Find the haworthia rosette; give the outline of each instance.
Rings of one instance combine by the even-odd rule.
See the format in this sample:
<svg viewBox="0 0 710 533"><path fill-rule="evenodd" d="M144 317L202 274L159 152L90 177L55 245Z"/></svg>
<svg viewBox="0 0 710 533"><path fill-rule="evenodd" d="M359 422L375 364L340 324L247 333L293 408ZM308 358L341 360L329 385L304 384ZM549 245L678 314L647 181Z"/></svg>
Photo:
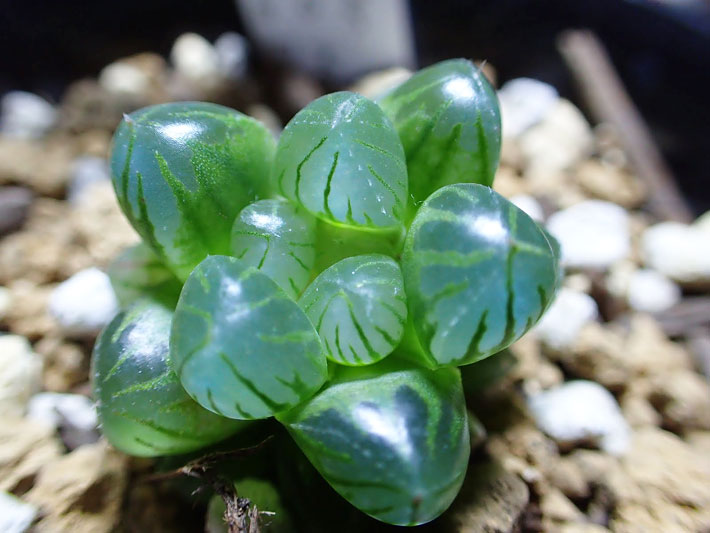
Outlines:
<svg viewBox="0 0 710 533"><path fill-rule="evenodd" d="M125 117L114 134L111 161L111 170L115 191L123 211L142 238L183 281L195 265L208 255L228 253L231 226L240 209L256 199L270 194L269 173L275 147L272 136L266 128L255 120L229 108L213 104L197 102L179 102L146 107Z"/></svg>
<svg viewBox="0 0 710 533"><path fill-rule="evenodd" d="M330 223L369 228L388 228L401 226L407 201L407 172L402 145L394 128L377 104L361 96L347 92L338 92L318 98L294 116L285 128L278 144L272 176L277 189L281 194L302 205L313 214Z"/></svg>
<svg viewBox="0 0 710 533"><path fill-rule="evenodd" d="M157 456L184 453L202 448L225 438L248 423L220 417L203 408L189 397L168 362L170 325L172 313L166 308L154 302L139 302L113 319L100 335L94 349L93 360L93 388L103 433L115 447L129 454L140 456Z"/></svg>
<svg viewBox="0 0 710 533"><path fill-rule="evenodd" d="M396 361L388 359L372 367L356 368L340 367L332 384L306 403L278 417L316 468L331 486L352 504L372 517L396 525L417 525L433 520L450 505L463 483L470 451L469 430L459 370L451 368L435 371L409 368Z"/></svg>
<svg viewBox="0 0 710 533"><path fill-rule="evenodd" d="M232 254L246 263L259 269L270 277L293 298L297 298L310 280L315 261L315 219L309 214L292 203L282 199L267 199L255 202L244 208L236 219L233 227L231 244Z"/></svg>
<svg viewBox="0 0 710 533"><path fill-rule="evenodd" d="M402 264L411 320L419 342L418 358L431 367L472 363L501 350L519 338L537 322L553 298L560 276L557 256L543 230L522 211L486 186L474 184L455 184L439 189L424 202L413 221L405 242ZM411 355L418 350L407 350Z"/></svg>
<svg viewBox="0 0 710 533"><path fill-rule="evenodd" d="M224 416L240 419L265 418L288 409L312 396L325 381L327 372L325 359L318 336L307 317L294 301L267 275L235 258L224 256L210 256L198 265L185 282L174 316L170 341L171 357L175 370L188 393L207 409Z"/></svg>
<svg viewBox="0 0 710 533"><path fill-rule="evenodd" d="M124 250L108 267L108 275L122 309L139 300L148 298L164 304L172 309L176 303L183 285L149 247L141 242Z"/></svg>
<svg viewBox="0 0 710 533"><path fill-rule="evenodd" d="M391 258L383 255L371 254L347 258L335 264L320 274L308 287L298 302L316 328L324 345L327 357L340 364L357 366L375 363L391 353L401 340L407 316L406 300L400 266Z"/></svg>
<svg viewBox="0 0 710 533"><path fill-rule="evenodd" d="M496 93L477 66L465 59L455 59L441 62L421 70L384 97L379 103L396 127L406 153L410 194L415 204L422 201L438 188L451 183L473 182L491 186L498 163L501 144L501 120Z"/></svg>

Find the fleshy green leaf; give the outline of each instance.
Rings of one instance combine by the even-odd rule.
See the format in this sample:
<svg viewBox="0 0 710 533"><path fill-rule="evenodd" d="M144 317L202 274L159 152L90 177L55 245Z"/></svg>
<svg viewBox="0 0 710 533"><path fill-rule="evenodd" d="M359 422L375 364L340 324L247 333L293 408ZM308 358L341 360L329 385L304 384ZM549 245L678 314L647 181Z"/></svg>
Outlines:
<svg viewBox="0 0 710 533"><path fill-rule="evenodd" d="M459 371L451 368L434 371L407 368L397 361L388 359L376 365L363 368L340 368L333 383L308 402L279 417L309 459L333 488L360 510L382 521L399 525L417 525L433 520L447 508L456 496L465 476L470 449L468 425Z"/></svg>
<svg viewBox="0 0 710 533"><path fill-rule="evenodd" d="M494 90L479 69L468 60L456 59L441 62L421 70L382 99L380 104L395 125L406 153L410 194L415 203L421 202L433 192L444 185L463 182L473 182L491 186L498 163L501 143L501 121L497 98Z"/></svg>
<svg viewBox="0 0 710 533"><path fill-rule="evenodd" d="M230 232L235 217L242 208L256 199L270 194L269 173L274 151L274 141L267 129L255 120L231 109L213 104L196 102L158 104L127 115L117 129L113 141L111 164L114 187L123 211L142 238L174 272L183 281L195 265L209 254L225 254L229 252Z"/></svg>
<svg viewBox="0 0 710 533"><path fill-rule="evenodd" d="M244 208L235 221L232 231L232 254L250 266L256 267L270 277L293 298L297 298L310 280L315 261L315 220L307 213L288 201L281 199L269 199L258 201Z"/></svg>
<svg viewBox="0 0 710 533"><path fill-rule="evenodd" d="M175 307L183 284L175 276L145 244L141 243L125 249L110 265L107 272L122 309L139 300L148 298L165 305L171 309Z"/></svg>
<svg viewBox="0 0 710 533"><path fill-rule="evenodd" d="M186 453L220 441L247 424L215 415L192 400L182 387L168 360L171 313L167 308L153 302L141 302L117 315L102 332L94 348L92 370L94 395L98 402L98 412L104 434L115 447L129 454L140 456L153 456Z"/></svg>
<svg viewBox="0 0 710 533"><path fill-rule="evenodd" d="M316 328L323 342L328 358L340 364L357 366L375 363L391 353L401 340L406 322L407 310L400 266L392 259L383 255L372 254L353 257L340 261L323 272L310 284L298 302Z"/></svg>
<svg viewBox="0 0 710 533"><path fill-rule="evenodd" d="M475 184L458 184L444 187L430 196L421 207L412 223L405 242L402 265L410 315L421 349L419 354L428 366L457 365L472 363L501 350L519 338L537 322L553 298L559 280L559 268L556 254L541 228L521 210L487 187Z"/></svg>
<svg viewBox="0 0 710 533"><path fill-rule="evenodd" d="M347 92L337 92L319 98L298 113L287 125L279 141L272 175L278 191L288 198L299 203L316 216L330 223L371 228L388 228L401 225L407 200L407 173L402 145L391 123L377 104L361 96Z"/></svg>
<svg viewBox="0 0 710 533"><path fill-rule="evenodd" d="M274 281L258 270L233 257L210 256L197 266L185 283L175 312L170 341L172 361L185 389L204 407L224 416L241 419L265 418L288 409L312 396L325 381L327 372L325 359L317 333L302 310Z"/></svg>

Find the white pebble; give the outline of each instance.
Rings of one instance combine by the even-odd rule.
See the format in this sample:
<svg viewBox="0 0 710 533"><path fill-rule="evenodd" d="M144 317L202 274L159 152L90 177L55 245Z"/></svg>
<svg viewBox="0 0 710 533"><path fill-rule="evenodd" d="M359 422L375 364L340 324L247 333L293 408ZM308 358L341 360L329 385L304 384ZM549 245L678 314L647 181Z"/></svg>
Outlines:
<svg viewBox="0 0 710 533"><path fill-rule="evenodd" d="M0 531L4 533L22 533L28 530L39 511L34 506L24 502L13 495L0 490Z"/></svg>
<svg viewBox="0 0 710 533"><path fill-rule="evenodd" d="M557 102L559 98L557 90L549 84L531 78L518 78L506 82L498 92L498 96L501 108L502 130L504 136L516 138L529 128L542 120Z"/></svg>
<svg viewBox="0 0 710 533"><path fill-rule="evenodd" d="M511 202L527 214L531 218L537 222L542 222L544 218L544 212L538 201L530 195L521 194L508 198Z"/></svg>
<svg viewBox="0 0 710 533"><path fill-rule="evenodd" d="M556 298L541 319L534 329L535 333L541 341L551 348L559 350L572 346L576 340L580 331L584 325L595 320L598 315L598 308L594 299L587 294L563 286L559 291Z"/></svg>
<svg viewBox="0 0 710 533"><path fill-rule="evenodd" d="M67 193L67 198L70 203L75 206L81 205L88 197L86 193L95 183L110 181L110 171L106 159L100 157L90 156L83 156L74 160L72 168L72 174Z"/></svg>
<svg viewBox="0 0 710 533"><path fill-rule="evenodd" d="M150 87L150 80L148 75L140 69L133 65L121 61L112 63L103 68L99 75L98 82L101 86L109 92L116 95L124 95L138 97L145 95L148 91Z"/></svg>
<svg viewBox="0 0 710 533"><path fill-rule="evenodd" d="M97 431L98 420L94 404L88 397L82 395L47 392L43 392L33 396L30 400L27 409L27 417L55 428L62 428L64 441L70 443L72 449L84 444L95 442L98 436Z"/></svg>
<svg viewBox="0 0 710 533"><path fill-rule="evenodd" d="M638 311L654 313L664 311L678 303L681 297L681 290L677 285L662 274L656 271L647 269L643 269L633 273L629 281L628 292L627 297L630 307Z"/></svg>
<svg viewBox="0 0 710 533"><path fill-rule="evenodd" d="M228 79L237 80L243 77L247 73L248 59L248 42L243 36L235 32L226 32L219 36L214 43L214 49L216 53L218 69L222 76Z"/></svg>
<svg viewBox="0 0 710 533"><path fill-rule="evenodd" d="M177 71L185 78L202 85L208 85L214 82L215 78L219 76L219 57L214 47L200 35L193 33L185 33L177 38L172 48L170 56L172 63Z"/></svg>
<svg viewBox="0 0 710 533"><path fill-rule="evenodd" d="M573 443L591 441L597 444L603 451L616 456L623 455L628 451L630 443L630 430L613 395L598 383L579 380L568 382L549 390L537 394L528 398L528 406L539 428L560 443Z"/></svg>
<svg viewBox="0 0 710 533"><path fill-rule="evenodd" d="M642 250L646 265L660 272L670 278L681 283L706 282L710 281L710 232L705 227L702 218L699 224L687 225L675 222L666 222L655 225L647 229L642 235Z"/></svg>
<svg viewBox="0 0 710 533"><path fill-rule="evenodd" d="M98 268L89 268L79 272L57 286L50 295L49 304L49 312L55 318L66 333L72 335L91 335L96 334L111 320L118 310L117 300L108 276Z"/></svg>
<svg viewBox="0 0 710 533"><path fill-rule="evenodd" d="M57 112L51 103L33 93L21 91L12 91L5 94L0 102L0 133L15 138L28 139L41 138L54 124L57 117Z"/></svg>
<svg viewBox="0 0 710 533"><path fill-rule="evenodd" d="M563 266L598 269L605 269L614 263L628 256L630 252L630 234L628 213L621 207L615 204L598 200L587 200L553 214L548 220L547 229L560 242Z"/></svg>
<svg viewBox="0 0 710 533"><path fill-rule="evenodd" d="M28 340L24 337L16 335L1 335L0 340L0 416L23 416L26 410L28 401L39 389L41 385L42 365L42 358L34 352Z"/></svg>

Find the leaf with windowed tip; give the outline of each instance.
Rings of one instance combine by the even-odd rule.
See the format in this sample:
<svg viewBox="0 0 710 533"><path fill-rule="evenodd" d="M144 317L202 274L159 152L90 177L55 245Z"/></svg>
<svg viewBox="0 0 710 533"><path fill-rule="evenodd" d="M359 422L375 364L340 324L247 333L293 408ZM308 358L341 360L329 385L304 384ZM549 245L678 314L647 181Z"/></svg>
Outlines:
<svg viewBox="0 0 710 533"><path fill-rule="evenodd" d="M311 397L325 381L327 373L326 360L317 334L304 312L279 286L264 273L236 258L224 256L210 256L198 265L186 281L175 311L170 339L171 357L175 370L187 392L203 406L220 415L240 419L254 419L265 418L286 410Z"/></svg>
<svg viewBox="0 0 710 533"><path fill-rule="evenodd" d="M232 254L249 265L257 268L272 279L293 298L298 298L310 280L315 261L315 219L309 214L292 203L283 199L265 199L253 203L243 209L235 221L232 230Z"/></svg>
<svg viewBox="0 0 710 533"><path fill-rule="evenodd" d="M227 107L201 102L176 102L147 107L124 117L113 138L111 168L114 187L123 212L143 239L182 281L186 279L192 268L208 255L229 253L230 233L233 221L241 209L251 202L270 193L269 173L275 147L273 138L267 129L257 121Z"/></svg>
<svg viewBox="0 0 710 533"><path fill-rule="evenodd" d="M441 62L421 70L384 97L379 103L396 127L405 150L409 177L409 190L415 204L424 200L433 192L444 185L462 182L472 182L491 185L498 165L501 143L501 119L496 93L478 67L464 59L454 59Z"/></svg>
<svg viewBox="0 0 710 533"><path fill-rule="evenodd" d="M336 92L319 98L300 111L287 125L279 141L272 173L274 183L279 193L300 204L313 214L330 223L374 229L401 227L407 200L407 172L402 145L394 128L379 106L366 98L350 92Z"/></svg>
<svg viewBox="0 0 710 533"><path fill-rule="evenodd" d="M172 309L175 307L181 290L182 284L147 245L140 243L124 250L109 266L107 271L121 308L125 308L137 301L148 298L163 304Z"/></svg>
<svg viewBox="0 0 710 533"><path fill-rule="evenodd" d="M430 367L468 364L498 352L519 338L537 322L553 299L560 277L558 256L542 229L520 209L486 186L474 184L458 184L447 186L433 193L422 205L412 223L405 242L402 264L410 315L418 341L418 350L408 350L409 354L418 358Z"/></svg>
<svg viewBox="0 0 710 533"><path fill-rule="evenodd" d="M187 453L220 441L248 424L215 415L191 399L181 385L168 360L170 327L172 312L156 302L143 301L117 315L101 333L94 348L92 365L93 389L103 433L115 447L129 454L139 456L156 456Z"/></svg>
<svg viewBox="0 0 710 533"><path fill-rule="evenodd" d="M320 274L308 287L298 302L316 328L324 345L327 358L341 364L355 366L372 364L390 354L401 341L407 316L406 300L400 266L391 258L377 253L347 258L335 264Z"/></svg>
<svg viewBox="0 0 710 533"><path fill-rule="evenodd" d="M338 367L333 382L311 400L278 417L315 467L332 487L357 508L378 520L397 525L418 525L432 520L449 507L463 483L470 451L469 431L459 369L447 368L434 371L408 366L400 361L389 358L375 365L366 367Z"/></svg>

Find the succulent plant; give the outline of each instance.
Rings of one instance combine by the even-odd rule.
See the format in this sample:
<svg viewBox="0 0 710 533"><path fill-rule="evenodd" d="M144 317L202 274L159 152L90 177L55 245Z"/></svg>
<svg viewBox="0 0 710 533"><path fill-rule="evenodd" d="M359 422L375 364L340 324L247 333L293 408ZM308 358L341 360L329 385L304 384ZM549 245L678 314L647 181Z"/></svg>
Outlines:
<svg viewBox="0 0 710 533"><path fill-rule="evenodd" d="M263 125L235 111L211 104L191 102L156 105L128 115L116 131L111 159L114 185L122 209L145 242L117 259L109 272L124 309L99 337L93 354L94 390L105 435L119 448L133 455L166 456L202 448L271 416L281 423L325 480L355 507L384 522L412 526L433 520L451 504L463 482L469 457L469 420L458 366L473 364L506 348L534 325L553 299L560 279L558 245L535 221L491 189L500 149L500 117L495 93L478 69L466 60L451 60L424 69L376 103L354 93L338 92L315 100L290 120L276 146Z"/></svg>

